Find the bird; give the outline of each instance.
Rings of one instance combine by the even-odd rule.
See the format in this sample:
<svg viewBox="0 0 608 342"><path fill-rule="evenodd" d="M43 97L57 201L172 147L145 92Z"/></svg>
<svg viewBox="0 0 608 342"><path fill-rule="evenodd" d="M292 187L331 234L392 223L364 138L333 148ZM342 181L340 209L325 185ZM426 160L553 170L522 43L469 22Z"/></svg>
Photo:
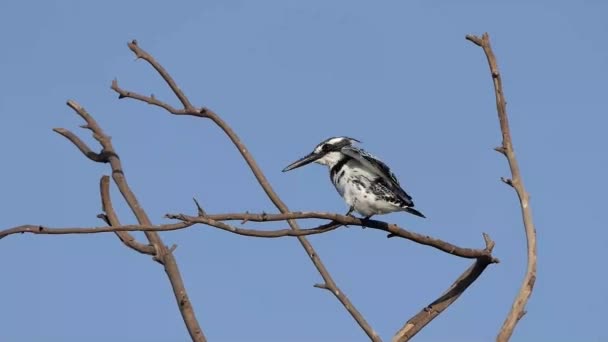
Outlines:
<svg viewBox="0 0 608 342"><path fill-rule="evenodd" d="M362 215L364 219L368 219L374 215L402 211L424 218L424 214L414 208L414 203L412 199L401 186L399 182L388 166L376 157L362 149L353 145L360 140L344 136L340 136L327 139L318 144L312 152L285 167L282 171L286 172L304 166L313 162L319 164L328 166L330 174L330 179L338 192L350 208L345 215L352 216L353 210Z"/></svg>

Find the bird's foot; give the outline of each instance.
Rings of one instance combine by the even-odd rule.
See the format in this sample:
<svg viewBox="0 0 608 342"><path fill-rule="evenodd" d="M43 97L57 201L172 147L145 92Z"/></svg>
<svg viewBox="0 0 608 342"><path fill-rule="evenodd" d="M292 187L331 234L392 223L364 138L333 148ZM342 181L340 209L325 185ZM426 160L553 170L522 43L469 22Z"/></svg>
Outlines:
<svg viewBox="0 0 608 342"><path fill-rule="evenodd" d="M361 218L362 221L364 221L364 224L361 226L363 230L364 229L368 227L365 225L365 221L367 221L375 214L370 214L372 215L368 215Z"/></svg>
<svg viewBox="0 0 608 342"><path fill-rule="evenodd" d="M354 210L354 206L351 206L345 215L346 216L350 217L354 217L354 215L352 214ZM350 227L349 226L345 224L344 226L346 227Z"/></svg>

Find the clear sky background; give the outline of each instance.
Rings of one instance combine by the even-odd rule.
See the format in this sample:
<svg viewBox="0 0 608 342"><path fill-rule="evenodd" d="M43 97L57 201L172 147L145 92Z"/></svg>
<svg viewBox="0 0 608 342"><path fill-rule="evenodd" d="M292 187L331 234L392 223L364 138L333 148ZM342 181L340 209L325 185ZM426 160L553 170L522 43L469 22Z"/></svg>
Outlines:
<svg viewBox="0 0 608 342"><path fill-rule="evenodd" d="M600 1L537 1L533 4L475 1L457 5L452 1L367 2L357 1L179 1L1 1L0 6L0 74L0 143L3 159L0 181L1 229L27 223L51 226L99 226L99 176L110 173L108 166L89 162L69 143L50 130L54 127L69 127L94 144L88 133L77 128L81 121L64 103L73 98L87 108L112 137L134 191L156 224L168 212L195 213L191 198L195 195L210 213L275 211L235 149L212 122L188 117L172 117L156 107L118 98L108 87L115 77L123 87L178 103L154 71L144 62L135 62L125 43L134 38L167 67L194 103L215 109L238 132L274 186L292 210L347 211L322 166L312 166L285 174L280 170L329 136L346 135L361 139L363 147L387 161L428 220L401 213L383 216L387 221L467 247L483 247L482 232L488 232L496 242L495 254L503 262L493 266L451 307L416 337L417 341L489 341L494 338L519 287L525 268L525 241L516 195L498 179L509 174L505 159L491 149L501 142L490 77L483 51L465 40L465 34L489 32L502 70L516 152L531 199L538 235L539 262L537 287L512 341L608 341L605 327L608 283L605 266L608 237L605 214L608 158L605 152L608 3ZM2 341L185 341L189 339L162 268L149 258L125 248L113 234L59 236L14 235L0 241ZM179 244L175 254L200 323L210 341L367 341L366 337L332 294L312 287L322 279L294 238L267 240L243 237L201 226L187 230L161 234L167 244ZM405 240L389 239L380 231L348 228L309 238L337 282L382 337L388 340L405 321L438 296L471 262ZM114 201L124 223L136 222L114 189ZM247 224L262 229L286 226Z"/></svg>

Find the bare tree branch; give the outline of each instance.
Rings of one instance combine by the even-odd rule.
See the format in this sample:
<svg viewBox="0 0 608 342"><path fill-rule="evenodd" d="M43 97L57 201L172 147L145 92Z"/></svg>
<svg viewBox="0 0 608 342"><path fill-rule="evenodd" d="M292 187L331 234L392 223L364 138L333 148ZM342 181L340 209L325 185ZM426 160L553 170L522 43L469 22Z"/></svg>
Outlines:
<svg viewBox="0 0 608 342"><path fill-rule="evenodd" d="M525 313L525 307L532 293L536 279L537 267L537 251L536 234L529 202L529 195L525 189L513 147L508 120L501 76L496 59L491 46L489 34L484 33L481 38L473 35L467 35L465 38L483 49L489 65L495 92L496 104L502 135L502 146L495 149L505 156L509 164L511 173L511 179L501 179L508 185L514 188L519 199L527 243L527 270L519 291L497 337L497 341L504 342L509 340L518 322Z"/></svg>
<svg viewBox="0 0 608 342"><path fill-rule="evenodd" d="M187 228L193 225L193 224L183 222L179 223L158 226L154 225L149 226L136 224L136 225L107 226L91 227L50 227L39 225L26 224L0 231L0 239L4 238L10 235L16 234L29 233L39 235L58 235L81 234L88 234L129 232L141 231L142 232L157 232L178 230ZM152 256L156 254L154 249Z"/></svg>
<svg viewBox="0 0 608 342"><path fill-rule="evenodd" d="M133 225L111 226L89 227L49 227L38 225L22 225L0 231L0 239L15 234L29 233L39 235L58 235L81 234L93 234L113 232L116 233L122 233L135 231L148 232L162 232L180 230L191 227L197 223L201 223L226 231L239 235L263 238L273 238L302 236L319 234L331 231L344 225L334 222L327 223L316 227L294 231L290 228L274 230L260 230L241 228L226 224L222 222L211 219L203 219L196 222L182 222L170 224L158 225ZM151 254L146 252L150 251L146 248L142 253L155 255L155 250L150 250ZM154 248L149 245L142 245L144 246Z"/></svg>
<svg viewBox="0 0 608 342"><path fill-rule="evenodd" d="M112 177L116 184L120 192L140 224L151 228L152 224L147 215L139 203L135 195L131 190L126 180L120 160L112 145L110 137L105 134L101 128L89 113L81 106L73 100L69 100L66 104L70 107L80 116L84 119L86 123L83 127L92 131L94 138L102 145L102 151L98 154L101 161L110 163L112 171ZM184 321L191 337L193 341L200 342L207 341L199 325L186 291L176 262L171 250L165 246L157 233L153 231L145 231L146 236L155 251L154 259L163 265L172 286L174 294ZM72 134L66 134L67 130L63 129L55 129L55 131L67 138L73 143L88 157L92 159L89 155L91 150Z"/></svg>
<svg viewBox="0 0 608 342"><path fill-rule="evenodd" d="M157 225L132 225L84 228L77 227L71 228L53 228L36 225L25 225L5 230L0 232L0 239L8 235L19 233L48 234L83 234L113 232L142 231L149 232L170 231L184 229L197 224L203 224L218 228L235 234L253 237L268 238L276 238L290 236L302 236L319 234L331 231L343 226L359 226L389 232L392 236L401 237L425 245L430 246L449 254L460 257L472 259L484 259L492 263L499 263L498 259L491 255L491 249L477 249L460 247L445 241L405 230L396 225L381 221L360 219L355 217L323 212L291 212L283 214L231 213L200 216L190 216L182 214L166 214L168 218L182 220L180 223ZM260 230L241 228L221 222L236 220L258 222L284 221L294 219L327 219L331 222L316 227L295 231L291 228L275 230ZM114 218L109 220L114 223ZM484 233L485 238L490 238Z"/></svg>
<svg viewBox="0 0 608 342"><path fill-rule="evenodd" d="M107 163L108 161L106 157L100 153L96 153L91 150L89 146L85 143L72 132L66 129L62 128L55 128L52 130L63 136L73 143L86 157L93 161L103 163Z"/></svg>
<svg viewBox="0 0 608 342"><path fill-rule="evenodd" d="M100 178L100 190L102 202L102 209L109 225L113 227L117 227L121 226L120 222L113 208L110 193L110 180L108 176L105 175ZM144 254L152 255L156 254L154 246L140 243L130 234L126 231L114 231L119 238L126 246ZM0 239L2 236L0 232Z"/></svg>
<svg viewBox="0 0 608 342"><path fill-rule="evenodd" d="M117 80L113 80L111 88L112 89L119 94L119 99L126 98L130 98L145 102L151 105L154 105L162 108L173 114L182 115L186 113L186 111L182 109L177 109L165 102L156 99L153 95L149 96L145 96L140 94L130 92L123 89L119 87Z"/></svg>
<svg viewBox="0 0 608 342"><path fill-rule="evenodd" d="M120 159L115 151L110 139L87 111L77 103L70 100L67 104L87 122L82 127L91 131L102 147L99 153L95 152L77 136L69 130L59 128L53 129L70 141L90 160L111 164L112 177L120 192L138 221L138 225L121 225L112 205L108 176L103 176L100 181L103 214L97 215L109 225L104 227L88 227L52 228L36 225L24 225L0 231L0 238L19 233L48 234L85 234L114 232L126 246L144 254L153 255L155 260L163 265L170 282L183 319L193 341L206 341L187 294L173 254L176 244L169 248L163 242L157 232L184 229L199 223L240 235L265 238L293 236L298 239L325 282L313 286L332 292L335 296L372 341L381 341L377 334L337 285L305 236L328 232L347 225L367 227L389 233L388 237L399 237L432 247L452 255L477 260L442 295L406 322L393 337L393 341L408 341L456 300L481 274L489 264L500 262L492 254L494 243L487 234L483 234L486 245L484 249L463 248L436 238L411 232L395 225L384 222L322 212L291 212L276 193L250 153L230 126L209 108L195 108L167 71L149 54L132 41L128 45L138 58L144 59L158 72L182 104L183 108L177 108L152 96L146 96L120 88L116 79L112 83L112 89L122 98L130 98L160 107L175 115L187 115L210 119L223 130L239 151L268 197L279 210L279 214L267 214L235 213L207 215L195 199L198 215L168 214L169 218L181 220L182 222L160 225L153 225L130 188L124 175ZM511 167L512 179L501 178L504 183L514 188L519 196L529 244L529 253L533 249L533 265L529 254L528 272L520 293L498 337L498 341L507 341L519 319L523 316L525 304L531 293L536 273L536 256L535 235L528 203L529 198L523 186L511 142L500 76L487 34L482 37L466 36L470 40L483 48L489 61L496 92L496 98L504 144L495 149L506 156ZM259 222L276 221L287 221L291 228L275 230L258 230L238 227L224 222L234 220ZM315 228L300 229L295 219L322 219L330 221ZM139 243L128 231L143 231L150 244Z"/></svg>
<svg viewBox="0 0 608 342"><path fill-rule="evenodd" d="M435 248L449 254L469 259L484 258L488 259L493 263L497 263L498 259L493 257L488 249L483 249L463 248L436 238L408 231L394 224L390 224L382 221L360 219L355 217L331 213L317 212L288 212L290 213L274 214L234 213L220 214L201 216L190 216L182 214L171 214L165 215L169 218L181 220L188 223L198 223L209 224L210 220L220 221L235 220L251 221L255 222L278 221L297 219L327 219L339 224L344 225L360 226L387 232L392 236L400 237L417 243Z"/></svg>
<svg viewBox="0 0 608 342"><path fill-rule="evenodd" d="M421 310L420 312L408 320L405 324L395 335L392 340L394 342L401 342L408 341L459 298L462 293L478 278L492 261L491 259L481 257L462 274L457 279L440 297ZM495 244L488 235L484 233L484 239L486 243L485 250L490 256Z"/></svg>
<svg viewBox="0 0 608 342"><path fill-rule="evenodd" d="M128 45L129 49L139 58L146 60L159 74L165 81L174 93L178 98L186 111L191 111L195 110L189 100L170 75L160 63L153 63L149 61L154 61L154 58L145 51L138 46L136 40L132 40Z"/></svg>
<svg viewBox="0 0 608 342"><path fill-rule="evenodd" d="M289 209L276 193L257 164L255 160L230 126L225 122L214 112L206 108L198 109L192 106L190 102L181 90L177 86L166 70L149 54L138 46L135 40L127 44L137 57L142 59L149 63L160 75L167 83L184 107L184 112L170 112L176 115L180 115L184 114L198 117L209 118L224 131L244 158L259 183L269 198L281 213L288 213ZM304 236L299 236L298 239L325 282L328 290L333 293L372 341L380 341L379 337L363 316L354 306L346 295L338 287L313 247ZM117 82L114 82L112 88L118 93L120 98L131 98L150 103L145 96L123 90L118 87ZM293 230L301 229L293 219L287 222Z"/></svg>

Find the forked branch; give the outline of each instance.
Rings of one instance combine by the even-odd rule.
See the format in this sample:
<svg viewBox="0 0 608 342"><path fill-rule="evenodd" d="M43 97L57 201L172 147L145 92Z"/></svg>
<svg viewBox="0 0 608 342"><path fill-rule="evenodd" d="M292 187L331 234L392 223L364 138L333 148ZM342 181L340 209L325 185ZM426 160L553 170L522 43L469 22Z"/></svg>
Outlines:
<svg viewBox="0 0 608 342"><path fill-rule="evenodd" d="M481 249L465 248L428 236L415 233L385 222L322 212L291 212L276 193L246 147L229 125L210 109L194 107L190 101L170 75L151 55L139 47L135 40L127 44L138 58L144 60L157 71L181 103L182 108L177 108L154 97L143 95L120 88L116 79L112 83L112 89L119 94L119 98L130 98L162 108L173 115L187 115L210 119L225 132L246 162L268 197L281 213L275 214L234 213L207 215L197 202L198 216L190 216L182 214L170 214L166 216L182 222L160 225L153 225L127 183L120 160L109 138L87 111L74 101L68 101L68 105L87 122L82 127L91 131L103 148L97 153L71 131L61 128L54 130L72 142L89 160L110 164L114 182L140 224L134 225L121 225L111 202L108 176L102 176L100 183L103 213L99 215L108 225L103 227L87 227L53 228L35 225L25 225L0 231L0 239L12 234L22 233L45 234L85 234L114 232L125 245L143 254L153 255L155 260L164 266L185 324L193 341L205 341L205 337L197 321L182 280L173 253L174 247L167 249L157 232L184 229L200 223L236 234L255 237L270 238L293 236L298 239L323 279L322 283L313 286L330 291L373 342L381 339L335 282L314 249L304 236L325 233L346 225L367 227L389 233L388 237L399 237L432 247L452 255L477 260L442 295L406 322L393 337L393 341L408 341L456 300L481 274L489 264L499 262L491 253L495 243L484 232L485 248ZM510 163L513 177L503 181L515 188L521 200L524 213L524 222L528 232L527 213L531 225L531 213L526 212L528 199L520 178L510 139L499 74L489 43L489 38L485 34L482 39L472 36L467 38L484 48L490 64L497 94L497 103L503 136L503 145L496 149L506 156ZM287 221L291 228L275 230L258 230L239 227L225 222L234 220L262 222L271 221ZM329 221L317 227L301 229L297 223L296 219L324 219ZM129 231L143 231L149 243L139 243ZM509 333L504 327L500 334L511 334L514 326L523 313L522 307ZM532 276L530 290L534 280Z"/></svg>
<svg viewBox="0 0 608 342"><path fill-rule="evenodd" d="M501 179L508 185L514 188L518 196L520 204L527 244L527 270L519 291L497 337L497 341L504 342L509 340L518 322L525 315L525 307L532 293L536 279L537 267L537 254L536 233L533 221L531 208L529 204L529 194L526 192L512 143L501 76L495 55L492 49L489 35L485 32L481 38L473 35L467 35L465 38L483 49L488 62L494 87L498 115L502 136L502 145L495 149L506 157L511 171L511 179Z"/></svg>
<svg viewBox="0 0 608 342"><path fill-rule="evenodd" d="M321 234L346 226L358 226L388 232L390 236L403 238L414 242L432 247L454 256L471 259L484 259L491 263L496 263L500 261L492 255L491 250L487 246L490 239L488 235L484 233L486 244L486 249L479 249L460 247L442 240L403 229L397 225L375 220L368 220L333 213L317 212L292 212L283 214L255 213L238 213L212 214L200 216L191 216L183 214L166 214L167 218L176 219L183 222L159 225L120 225L112 211L106 206L107 215L110 226L102 227L85 227L55 228L36 225L25 225L0 231L0 239L11 234L24 233L47 235L76 234L88 234L114 232L118 234L133 231L152 232L171 231L185 229L197 224L203 224L239 235L263 238L275 238L291 236L303 236ZM292 228L272 230L258 230L239 227L225 223L224 221L258 222L287 221L296 219L326 219L330 222L311 228L301 229L295 232ZM102 180L102 195L108 196L104 186L107 175Z"/></svg>
<svg viewBox="0 0 608 342"><path fill-rule="evenodd" d="M484 258L488 259L491 263L498 263L498 259L492 256L488 249L477 249L460 247L448 242L439 239L409 231L394 224L390 224L383 221L369 220L332 213L318 212L289 212L291 213L277 214L234 213L209 215L199 216L190 216L182 214L168 214L167 218L177 219L187 223L196 223L209 224L209 220L218 221L227 221L234 220L258 222L279 221L297 219L326 219L339 225L358 226L379 230L389 233L389 237L399 237L424 245L432 247L452 255L471 259Z"/></svg>
<svg viewBox="0 0 608 342"><path fill-rule="evenodd" d="M206 108L195 108L163 66L133 40L127 45L139 59L143 59L155 69L171 89L183 106L183 110L177 110L170 105L151 97L146 96L120 88L116 79L112 84L112 89L118 93L120 98L130 98L165 108L174 115L188 115L210 119L225 132L247 163L259 183L271 201L281 213L288 213L289 209L274 190L268 181L253 157L232 128L213 111ZM372 341L380 341L379 337L363 316L355 307L342 290L340 290L311 244L304 236L298 236L297 238L323 279L325 287L335 296ZM288 223L292 229L296 231L301 230L295 220L289 220Z"/></svg>
<svg viewBox="0 0 608 342"><path fill-rule="evenodd" d="M109 138L94 119L85 109L73 100L69 100L66 104L85 120L86 124L80 127L90 130L102 147L101 152L96 153L74 134L68 130L60 128L54 130L68 139L86 156L93 161L109 163L112 170L112 177L123 197L140 224L144 226L153 226L146 213L139 203L127 182L120 160ZM198 323L192 306L190 302L176 262L171 250L163 242L158 234L153 231L144 231L153 251L154 259L163 265L172 287L182 317L193 341L204 342L206 339ZM109 201L109 189L102 177L101 190L105 214L102 218L107 219L109 224L113 225L113 221L118 224L117 218L115 217ZM142 253L149 254L152 250L139 244L128 243L121 239L132 248L140 248ZM38 226L38 233L45 228ZM25 226L21 229L31 229L32 227ZM123 233L123 238L127 238Z"/></svg>
<svg viewBox="0 0 608 342"><path fill-rule="evenodd" d="M113 227L120 227L121 225L119 220L113 208L110 193L110 180L108 176L105 175L100 178L100 191L102 203L102 209L104 213L97 216L102 217L107 224ZM152 245L139 243L128 231L117 231L114 232L126 246L135 250L143 254L154 255L156 254L155 249ZM2 234L0 232L0 238L2 238ZM38 231L44 230L39 228Z"/></svg>

